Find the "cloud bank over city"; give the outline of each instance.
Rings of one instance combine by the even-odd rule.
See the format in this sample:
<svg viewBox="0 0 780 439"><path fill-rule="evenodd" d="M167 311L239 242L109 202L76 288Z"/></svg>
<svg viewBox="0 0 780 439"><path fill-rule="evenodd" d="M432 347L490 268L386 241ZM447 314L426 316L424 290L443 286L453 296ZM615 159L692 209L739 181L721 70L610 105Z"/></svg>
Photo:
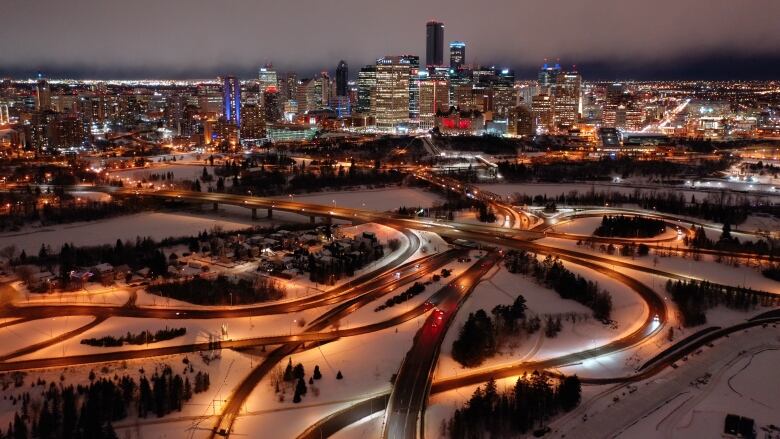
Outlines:
<svg viewBox="0 0 780 439"><path fill-rule="evenodd" d="M14 75L40 70L66 73L85 77L144 76L202 77L229 70L248 76L262 63L272 62L281 69L308 72L334 68L340 58L355 67L370 63L382 55L406 53L424 55L425 21L434 19L445 22L445 40L467 41L467 62L505 65L523 70L541 64L545 58L592 68L591 75L686 76L721 67L742 73L742 77L773 77L780 73L780 34L777 30L780 2L769 0L724 1L720 0L592 1L493 0L481 2L459 0L407 1L376 1L344 0L329 2L304 0L295 2L235 0L224 1L182 0L120 2L96 0L61 1L55 0L5 0L4 9L13 13L0 14L0 75ZM659 70L656 64L662 62L671 64Z"/></svg>

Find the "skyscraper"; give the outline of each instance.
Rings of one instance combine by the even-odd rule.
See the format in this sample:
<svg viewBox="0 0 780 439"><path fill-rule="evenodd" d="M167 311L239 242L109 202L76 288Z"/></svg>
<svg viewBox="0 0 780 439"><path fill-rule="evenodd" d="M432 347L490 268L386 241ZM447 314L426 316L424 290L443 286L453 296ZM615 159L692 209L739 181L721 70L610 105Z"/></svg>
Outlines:
<svg viewBox="0 0 780 439"><path fill-rule="evenodd" d="M466 43L458 41L454 41L449 43L450 57L450 68L456 71L462 67L465 63L466 57Z"/></svg>
<svg viewBox="0 0 780 439"><path fill-rule="evenodd" d="M278 80L276 71L274 71L272 65L268 64L265 66L260 68L258 74L259 83L260 87L260 94L262 94L267 88L272 87L276 88L278 85Z"/></svg>
<svg viewBox="0 0 780 439"><path fill-rule="evenodd" d="M578 117L580 113L581 91L581 77L577 71L559 72L555 78L555 82L552 88L554 119L555 127L559 130L566 130L572 128L578 121Z"/></svg>
<svg viewBox="0 0 780 439"><path fill-rule="evenodd" d="M359 70L357 83L358 89L357 112L368 113L372 111L372 101L375 96L376 82L376 73L377 69L375 65L367 65Z"/></svg>
<svg viewBox="0 0 780 439"><path fill-rule="evenodd" d="M410 62L408 58L403 56L389 56L377 60L376 67L376 95L375 104L376 126L382 130L395 130L409 121L409 102Z"/></svg>
<svg viewBox="0 0 780 439"><path fill-rule="evenodd" d="M241 96L241 85L239 80L234 76L225 76L223 79L223 114L228 123L238 126L240 126Z"/></svg>
<svg viewBox="0 0 780 439"><path fill-rule="evenodd" d="M348 95L348 66L345 61L341 60L338 65L336 71L336 95L340 97Z"/></svg>
<svg viewBox="0 0 780 439"><path fill-rule="evenodd" d="M429 21L426 26L426 66L441 66L443 62L444 27L443 23L435 21Z"/></svg>
<svg viewBox="0 0 780 439"><path fill-rule="evenodd" d="M263 92L263 101L264 117L266 122L271 123L278 122L282 117L282 105L279 92L276 86L266 88Z"/></svg>
<svg viewBox="0 0 780 439"><path fill-rule="evenodd" d="M36 110L40 111L49 110L51 109L51 92L49 84L47 80L39 73L38 78L36 85Z"/></svg>
<svg viewBox="0 0 780 439"><path fill-rule="evenodd" d="M404 55L402 58L408 62L409 66L409 119L414 122L419 122L419 101L420 83L419 79L420 65L419 56L413 55Z"/></svg>
<svg viewBox="0 0 780 439"><path fill-rule="evenodd" d="M560 64L549 65L546 61L540 70L538 77L538 81L539 89L541 93L548 93L550 88L554 85L556 79L561 70Z"/></svg>
<svg viewBox="0 0 780 439"><path fill-rule="evenodd" d="M419 129L429 130L435 127L436 115L439 111L446 112L449 108L449 81L447 77L437 76L431 77L421 77L420 82Z"/></svg>

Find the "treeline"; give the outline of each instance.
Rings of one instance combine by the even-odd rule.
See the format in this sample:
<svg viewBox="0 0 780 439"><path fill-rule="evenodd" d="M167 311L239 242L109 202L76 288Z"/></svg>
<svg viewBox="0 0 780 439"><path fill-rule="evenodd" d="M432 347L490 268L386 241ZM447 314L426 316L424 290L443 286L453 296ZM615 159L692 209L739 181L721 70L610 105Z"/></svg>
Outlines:
<svg viewBox="0 0 780 439"><path fill-rule="evenodd" d="M376 307L374 311L378 312L404 302L422 293L425 289L425 284L416 282L408 288L403 292L396 295L386 300L386 302Z"/></svg>
<svg viewBox="0 0 780 439"><path fill-rule="evenodd" d="M276 281L263 277L259 277L253 282L241 278L235 282L222 275L213 280L197 277L187 280L149 285L148 289L150 293L199 305L236 305L251 304L284 298L285 291Z"/></svg>
<svg viewBox="0 0 780 439"><path fill-rule="evenodd" d="M324 188L340 188L360 186L381 186L391 184L399 184L405 178L405 174L397 170L393 170L385 171L378 169L367 170L359 169L354 164L346 168L341 164L335 169L331 166L320 166L319 173L307 172L295 175L289 180L289 186L293 191L308 192L320 191Z"/></svg>
<svg viewBox="0 0 780 439"><path fill-rule="evenodd" d="M732 309L747 311L759 305L766 306L776 306L780 301L777 296L772 296L768 294L748 288L727 286L713 284L707 281L676 281L668 280L666 284L666 290L670 293L682 316L683 325L687 327L701 325L707 322L706 311L718 305L722 305Z"/></svg>
<svg viewBox="0 0 780 439"><path fill-rule="evenodd" d="M564 267L562 262L557 258L553 259L549 254L540 264L535 256L523 250L511 250L507 253L505 265L510 273L530 274L540 283L557 292L561 298L574 300L591 309L595 318L605 322L610 319L612 308L612 302L611 295L606 291L600 290L598 284L572 272Z"/></svg>
<svg viewBox="0 0 780 439"><path fill-rule="evenodd" d="M762 270L762 274L766 277L773 280L780 282L780 266L773 266Z"/></svg>
<svg viewBox="0 0 780 439"><path fill-rule="evenodd" d="M82 339L79 343L87 345L101 347L117 347L125 345L123 344L140 345L154 343L168 340L185 335L186 331L186 327L174 328L166 328L153 332L146 330L139 333L132 333L128 331L125 335L117 337L111 336L107 336L99 338L94 338Z"/></svg>
<svg viewBox="0 0 780 439"><path fill-rule="evenodd" d="M748 197L744 196L736 196L727 193L711 194L703 199L697 199L693 194L688 201L681 192L643 191L638 189L629 194L613 191L594 191L584 192L574 191L556 196L538 195L532 197L524 194L515 194L512 201L516 204L532 204L542 206L553 204L565 205L610 206L616 207L626 204L636 205L644 209L678 215L682 215L700 218L722 223L737 224L743 223L749 214L759 212L780 213L780 208L766 204L752 205Z"/></svg>
<svg viewBox="0 0 780 439"><path fill-rule="evenodd" d="M0 205L7 206L7 210L3 210L0 216L0 231L16 231L26 224L38 221L43 225L62 224L81 221L91 221L136 213L155 208L160 206L160 201L151 199L112 200L108 202L85 199L78 199L59 190L55 190L56 199L43 198L38 187L29 193L12 193L0 194Z"/></svg>
<svg viewBox="0 0 780 439"><path fill-rule="evenodd" d="M684 239L684 243L695 248L710 249L722 251L741 253L754 253L764 255L769 255L780 256L780 246L777 241L771 238L752 240L742 242L736 237L731 234L731 224L725 223L722 228L722 232L718 240L713 240L708 238L702 226L697 227L694 225L690 226L694 231L694 236L691 238L687 236Z"/></svg>
<svg viewBox="0 0 780 439"><path fill-rule="evenodd" d="M462 408L457 409L446 426L451 439L499 438L513 437L539 428L539 436L545 433L541 428L549 419L557 414L568 412L577 407L581 400L581 382L577 376L563 376L553 381L535 370L532 374L519 377L514 387L503 392L498 391L495 381L491 379L484 388L478 387L469 400Z"/></svg>
<svg viewBox="0 0 780 439"><path fill-rule="evenodd" d="M45 381L41 380L33 385L42 385L41 398L33 400L30 391L10 398L12 405L21 404L5 432L0 432L0 439L114 439L118 437L113 427L114 423L134 415L145 419L150 413L160 418L174 411L181 411L184 403L190 400L194 394L208 390L209 384L208 373L198 372L195 376L195 386L190 385L189 376L193 370L192 366L185 367L184 376L174 373L167 364L160 373L156 372L149 380L142 371L138 381L127 375L98 379L92 370L89 375L90 384L77 386L51 383L47 386Z"/></svg>
<svg viewBox="0 0 780 439"><path fill-rule="evenodd" d="M616 159L606 157L597 161L574 161L564 160L526 164L504 161L497 163L499 173L506 179L510 181L532 181L551 182L574 181L604 181L611 180L611 175L619 175L625 178L632 176L647 176L654 177L659 180L667 180L676 178L681 175L693 175L699 177L704 177L718 171L722 171L728 168L730 162L725 160L715 161L706 161L692 165L661 160L638 160L628 157Z"/></svg>
<svg viewBox="0 0 780 439"><path fill-rule="evenodd" d="M593 233L595 236L610 237L637 238L647 238L656 236L664 232L666 228L665 222L661 220L637 216L611 215L604 215L600 225Z"/></svg>

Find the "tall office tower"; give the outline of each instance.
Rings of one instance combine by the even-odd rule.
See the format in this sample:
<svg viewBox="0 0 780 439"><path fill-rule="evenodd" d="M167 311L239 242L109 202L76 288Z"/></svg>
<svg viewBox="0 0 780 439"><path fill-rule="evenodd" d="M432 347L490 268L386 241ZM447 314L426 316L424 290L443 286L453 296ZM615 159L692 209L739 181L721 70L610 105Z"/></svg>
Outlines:
<svg viewBox="0 0 780 439"><path fill-rule="evenodd" d="M47 80L39 73L36 85L36 110L41 111L50 110L52 105L51 98L51 92L49 84Z"/></svg>
<svg viewBox="0 0 780 439"><path fill-rule="evenodd" d="M420 87L419 77L420 69L419 56L413 55L404 55L402 58L408 61L410 69L409 70L409 118L413 123L417 123L419 120L419 85Z"/></svg>
<svg viewBox="0 0 780 439"><path fill-rule="evenodd" d="M341 60L338 65L336 71L336 96L343 97L348 95L348 66L345 61Z"/></svg>
<svg viewBox="0 0 780 439"><path fill-rule="evenodd" d="M40 153L44 153L49 149L51 136L55 122L56 113L50 110L34 111L30 118L30 128L29 145Z"/></svg>
<svg viewBox="0 0 780 439"><path fill-rule="evenodd" d="M234 76L225 76L223 79L223 115L228 122L233 125L240 126L241 91L241 85L239 80Z"/></svg>
<svg viewBox="0 0 780 439"><path fill-rule="evenodd" d="M0 104L0 125L6 125L10 123L9 112L8 105L6 104Z"/></svg>
<svg viewBox="0 0 780 439"><path fill-rule="evenodd" d="M440 66L443 65L444 26L443 23L435 21L429 21L426 25L426 67Z"/></svg>
<svg viewBox="0 0 780 439"><path fill-rule="evenodd" d="M550 89L554 84L557 77L561 70L561 68L559 64L550 65L545 62L540 71L538 77L539 93L549 93Z"/></svg>
<svg viewBox="0 0 780 439"><path fill-rule="evenodd" d="M555 128L553 124L554 118L552 98L547 94L542 93L537 95L532 98L532 104L531 108L534 124L534 129L538 134L546 131L551 131Z"/></svg>
<svg viewBox="0 0 780 439"><path fill-rule="evenodd" d="M241 133L241 138L249 140L263 138L265 133L265 126L264 109L261 105L254 103L245 103L242 108L242 119L240 131Z"/></svg>
<svg viewBox="0 0 780 439"><path fill-rule="evenodd" d="M552 89L554 122L555 128L559 130L566 130L570 129L576 125L581 109L581 76L575 71L570 72L559 72L556 77Z"/></svg>
<svg viewBox="0 0 780 439"><path fill-rule="evenodd" d="M298 81L297 74L293 72L287 72L285 79L286 86L282 89L285 94L285 100L295 100L297 95L297 91Z"/></svg>
<svg viewBox="0 0 780 439"><path fill-rule="evenodd" d="M512 135L521 136L529 136L533 135L533 116L531 111L527 105L520 105L509 111L508 116L507 132Z"/></svg>
<svg viewBox="0 0 780 439"><path fill-rule="evenodd" d="M267 87L263 92L263 102L264 114L266 122L271 123L278 122L282 117L282 104L277 87Z"/></svg>
<svg viewBox="0 0 780 439"><path fill-rule="evenodd" d="M55 118L50 135L50 145L59 148L71 148L81 146L86 138L86 132L83 120L80 115L73 113L57 113Z"/></svg>
<svg viewBox="0 0 780 439"><path fill-rule="evenodd" d="M198 84L196 93L198 104L202 113L212 113L216 114L222 111L223 105L223 96L221 84L213 84L203 83L205 84Z"/></svg>
<svg viewBox="0 0 780 439"><path fill-rule="evenodd" d="M474 86L470 83L459 84L455 85L452 95L454 96L454 99L451 104L462 110L467 110L475 108Z"/></svg>
<svg viewBox="0 0 780 439"><path fill-rule="evenodd" d="M438 111L446 112L449 108L449 81L447 77L435 76L431 77L421 77L420 82L420 100L419 123L419 129L426 130L434 129L436 119L436 115Z"/></svg>
<svg viewBox="0 0 780 439"><path fill-rule="evenodd" d="M298 113L302 114L317 109L318 107L318 80L314 79L303 79L298 84L296 97Z"/></svg>
<svg viewBox="0 0 780 439"><path fill-rule="evenodd" d="M507 117L508 113L514 109L517 105L517 93L514 87L514 84L504 81L497 81L492 87L492 110L496 116L503 118Z"/></svg>
<svg viewBox="0 0 780 439"><path fill-rule="evenodd" d="M613 83L606 86L605 99L602 112L602 126L607 127L614 128L618 127L618 110L626 102L625 85L621 83Z"/></svg>
<svg viewBox="0 0 780 439"><path fill-rule="evenodd" d="M276 88L278 85L277 80L278 80L276 71L273 69L272 65L268 64L259 69L258 76L260 88L260 94L262 94L267 88L272 87Z"/></svg>
<svg viewBox="0 0 780 439"><path fill-rule="evenodd" d="M377 60L376 67L376 96L375 103L376 125L379 130L395 130L409 122L409 98L410 94L409 87L411 66L408 58L401 56L388 56Z"/></svg>
<svg viewBox="0 0 780 439"><path fill-rule="evenodd" d="M375 95L376 83L376 75L377 69L375 65L368 65L360 69L358 74L357 89L358 87L357 111L363 113L370 113L372 110L372 101Z"/></svg>
<svg viewBox="0 0 780 439"><path fill-rule="evenodd" d="M450 59L450 69L457 71L465 64L466 60L466 46L465 42L455 41L449 43Z"/></svg>
<svg viewBox="0 0 780 439"><path fill-rule="evenodd" d="M318 80L318 96L317 109L327 106L330 101L331 92L332 86L332 82L330 77L327 71L322 71L320 77Z"/></svg>

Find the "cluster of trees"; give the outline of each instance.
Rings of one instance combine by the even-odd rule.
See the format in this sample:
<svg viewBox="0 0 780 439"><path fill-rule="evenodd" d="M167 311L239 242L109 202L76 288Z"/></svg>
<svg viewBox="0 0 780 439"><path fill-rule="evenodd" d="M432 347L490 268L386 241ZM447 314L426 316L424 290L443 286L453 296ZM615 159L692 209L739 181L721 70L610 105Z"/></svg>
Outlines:
<svg viewBox="0 0 780 439"><path fill-rule="evenodd" d="M549 379L543 374L536 371L529 375L525 374L518 379L513 389L499 392L494 380L489 381L484 388L478 387L464 407L456 410L446 426L451 439L469 439L487 437L496 438L513 437L541 427L554 415L571 411L578 406L581 400L581 382L577 376L562 376L554 380Z"/></svg>
<svg viewBox="0 0 780 439"><path fill-rule="evenodd" d="M762 269L762 274L766 277L780 282L780 266L772 266L763 270Z"/></svg>
<svg viewBox="0 0 780 439"><path fill-rule="evenodd" d="M359 169L354 163L346 169L342 164L337 167L320 165L319 173L310 172L310 171L293 176L289 183L290 188L294 191L309 192L319 191L325 188L344 188L364 185L373 186L381 186L389 184L398 184L402 182L405 177L405 174L397 170L384 171L379 169L373 169L369 170Z"/></svg>
<svg viewBox="0 0 780 439"><path fill-rule="evenodd" d="M422 293L425 289L425 284L416 282L406 290L386 300L384 304L379 305L374 311L377 312L404 302Z"/></svg>
<svg viewBox="0 0 780 439"><path fill-rule="evenodd" d="M306 382L306 373L303 365L300 362L293 366L291 359L288 359L288 363L281 376L277 378L274 384L276 393L280 395L280 402L284 400L284 392L281 386L289 386L293 388L293 398L292 402L297 404L301 402L303 397L308 393L309 388ZM316 397L319 392L318 388L314 386L316 380L321 380L323 377L319 365L315 365L312 375L308 378L308 383L311 387ZM343 376L340 370L336 374L336 379L341 380Z"/></svg>
<svg viewBox="0 0 780 439"><path fill-rule="evenodd" d="M587 192L574 191L554 197L548 197L544 195L537 195L533 197L523 194L515 194L512 201L517 204L532 204L544 206L552 202L569 205L600 205L619 206L625 204L637 205L645 209L679 215L685 215L723 223L738 224L743 222L750 213L763 212L774 214L780 214L780 208L766 203L751 203L751 199L746 196L726 193L710 194L705 198L700 200L694 195L688 200L679 192L643 191L638 189L632 193L625 193L614 191L596 191L592 189Z"/></svg>
<svg viewBox="0 0 780 439"><path fill-rule="evenodd" d="M355 250L344 249L335 243L328 244L324 248L330 251L330 258L318 258L306 249L296 250L296 254L306 256L306 269L309 273L309 277L312 282L333 285L337 281L344 276L353 276L355 272L368 264L381 258L384 254L384 250L382 246L378 245L368 246L365 242L361 242Z"/></svg>
<svg viewBox="0 0 780 439"><path fill-rule="evenodd" d="M523 250L511 250L507 254L505 263L508 271L513 273L530 274L539 282L557 292L562 298L574 300L584 305L592 310L594 318L605 322L610 319L612 308L612 302L611 295L606 291L600 290L598 284L572 272L564 267L560 260L549 255L540 263L534 255Z"/></svg>
<svg viewBox="0 0 780 439"><path fill-rule="evenodd" d="M0 214L0 231L10 230L14 231L26 224L37 221L44 225L59 224L81 221L95 220L130 214L158 207L161 203L157 200L134 198L131 203L113 199L109 201L102 201L76 198L58 189L52 192L53 196L48 197L42 203L40 187L36 187L34 191L0 194L0 204L9 207Z"/></svg>
<svg viewBox="0 0 780 439"><path fill-rule="evenodd" d="M523 330L530 334L536 332L540 327L540 321L538 317L526 318L526 302L523 296L519 295L511 305L497 305L492 311L493 319L482 309L470 313L452 346L452 357L460 364L466 367L477 367L496 353L502 339L508 336L517 335Z"/></svg>
<svg viewBox="0 0 780 439"><path fill-rule="evenodd" d="M723 251L743 253L754 253L758 254L780 256L780 246L777 240L770 238L753 240L742 242L736 237L731 234L731 226L728 222L723 225L722 232L718 240L713 240L708 238L702 226L697 227L692 225L694 232L694 236L690 239L687 235L684 239L685 244L690 245L695 248L711 249Z"/></svg>
<svg viewBox="0 0 780 439"><path fill-rule="evenodd" d="M201 305L239 305L256 303L284 298L285 291L275 280L259 277L253 282L244 279L240 279L234 282L224 276L219 276L213 280L198 277L188 280L149 285L148 291L153 294Z"/></svg>
<svg viewBox="0 0 780 439"><path fill-rule="evenodd" d="M714 284L707 281L674 281L668 280L666 284L666 290L670 293L682 316L683 325L687 327L700 325L706 323L706 311L718 305L723 305L731 309L742 310L749 310L760 304L765 306L776 305L780 300L775 296L748 288L727 286Z"/></svg>
<svg viewBox="0 0 780 439"><path fill-rule="evenodd" d="M132 333L128 331L125 335L117 337L111 336L107 336L99 338L94 338L82 339L80 343L86 345L102 347L112 347L123 346L124 344L139 345L154 343L171 339L185 335L186 331L186 327L174 328L170 328L166 327L153 333L151 331L145 330L139 333Z"/></svg>
<svg viewBox="0 0 780 439"><path fill-rule="evenodd" d="M666 228L665 222L661 220L637 216L611 215L604 215L600 226L592 233L597 236L608 237L643 238L654 237L664 232Z"/></svg>
<svg viewBox="0 0 780 439"><path fill-rule="evenodd" d="M452 346L452 357L460 364L465 367L477 367L487 359L495 355L502 344L510 338L524 334L531 335L543 328L542 318L536 315L526 316L527 307L525 298L520 294L511 304L495 306L489 314L482 309L470 313ZM544 335L553 339L563 328L562 317L571 322L575 322L583 316L572 313L561 315L547 315L544 319Z"/></svg>
<svg viewBox="0 0 780 439"><path fill-rule="evenodd" d="M718 161L709 161L692 165L680 163L673 163L662 160L637 160L627 157L617 159L607 158L597 161L575 161L563 160L541 163L525 164L506 161L498 162L498 171L505 178L511 181L546 181L550 182L571 181L589 181L610 180L612 175L619 175L625 178L633 175L654 177L659 180L666 180L673 179L681 175L694 175L703 177L728 168L729 162L724 160Z"/></svg>
<svg viewBox="0 0 780 439"><path fill-rule="evenodd" d="M191 365L185 369L185 377L173 373L171 367L166 365L160 373L155 372L150 381L142 372L138 381L127 375L110 378L97 378L94 372L90 372L88 385L69 385L50 383L40 380L37 385L43 386L40 400L32 400L29 393L22 394L17 400L22 404L5 432L0 432L0 438L19 439L35 438L40 439L70 438L79 439L114 439L118 437L113 428L112 424L134 414L140 417L145 417L151 414L161 417L174 411L181 411L183 403L191 399L192 395L208 389L208 373L197 372L196 385L192 388L187 373L193 370Z"/></svg>

